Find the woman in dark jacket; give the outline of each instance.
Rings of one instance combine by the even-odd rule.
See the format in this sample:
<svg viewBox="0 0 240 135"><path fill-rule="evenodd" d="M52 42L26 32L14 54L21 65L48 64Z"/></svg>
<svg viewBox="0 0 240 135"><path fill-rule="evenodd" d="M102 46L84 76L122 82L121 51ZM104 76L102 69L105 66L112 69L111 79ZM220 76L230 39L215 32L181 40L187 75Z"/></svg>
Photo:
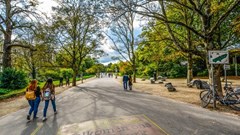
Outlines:
<svg viewBox="0 0 240 135"><path fill-rule="evenodd" d="M42 98L41 91L40 87L38 85L35 92L36 98L34 104L34 118L33 116L34 119L38 118L37 115L39 104Z"/></svg>

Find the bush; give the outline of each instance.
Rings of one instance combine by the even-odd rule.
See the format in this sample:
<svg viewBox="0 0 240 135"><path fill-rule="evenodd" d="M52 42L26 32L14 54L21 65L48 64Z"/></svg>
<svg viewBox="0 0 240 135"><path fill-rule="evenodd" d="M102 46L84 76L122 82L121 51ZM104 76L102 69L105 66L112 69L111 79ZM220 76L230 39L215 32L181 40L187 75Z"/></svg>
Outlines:
<svg viewBox="0 0 240 135"><path fill-rule="evenodd" d="M62 75L63 78L70 77L68 78L72 77L73 72L72 69L61 69L60 71Z"/></svg>
<svg viewBox="0 0 240 135"><path fill-rule="evenodd" d="M12 89L18 89L25 88L27 85L28 84L27 75L25 72L18 70L17 70L13 68L5 68L1 74L0 75L0 86L1 88Z"/></svg>
<svg viewBox="0 0 240 135"><path fill-rule="evenodd" d="M202 71L197 73L197 76L208 76L208 70L206 69Z"/></svg>
<svg viewBox="0 0 240 135"><path fill-rule="evenodd" d="M0 95L3 95L9 93L10 91L6 89L0 89Z"/></svg>
<svg viewBox="0 0 240 135"><path fill-rule="evenodd" d="M177 64L173 64L172 68L167 72L167 76L169 76L171 78L185 77L187 74L187 67L186 66L182 66Z"/></svg>
<svg viewBox="0 0 240 135"><path fill-rule="evenodd" d="M49 70L45 71L45 72L41 74L41 78L45 78L46 81L48 79L46 78L51 78L55 80L55 79L59 79L60 77L60 72L58 71Z"/></svg>

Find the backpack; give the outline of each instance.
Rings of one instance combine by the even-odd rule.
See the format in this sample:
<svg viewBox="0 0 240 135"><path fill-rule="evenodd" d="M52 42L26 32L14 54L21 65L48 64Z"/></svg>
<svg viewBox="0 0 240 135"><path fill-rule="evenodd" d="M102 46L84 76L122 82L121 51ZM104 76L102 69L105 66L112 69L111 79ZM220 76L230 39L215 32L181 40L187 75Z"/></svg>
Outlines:
<svg viewBox="0 0 240 135"><path fill-rule="evenodd" d="M36 98L35 91L33 91L27 90L25 96L26 99L29 100L35 100Z"/></svg>
<svg viewBox="0 0 240 135"><path fill-rule="evenodd" d="M44 92L44 100L50 100L51 98L51 92L50 88L47 88Z"/></svg>

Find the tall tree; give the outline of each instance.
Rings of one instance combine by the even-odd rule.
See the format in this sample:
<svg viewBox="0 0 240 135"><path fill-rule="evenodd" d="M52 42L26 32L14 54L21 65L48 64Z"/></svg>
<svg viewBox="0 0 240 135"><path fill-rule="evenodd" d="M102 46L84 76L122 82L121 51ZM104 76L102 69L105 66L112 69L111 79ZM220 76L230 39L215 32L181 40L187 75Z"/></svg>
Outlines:
<svg viewBox="0 0 240 135"><path fill-rule="evenodd" d="M126 11L130 10L145 16L152 17L156 19L165 23L167 27L169 33L172 39L177 46L178 44L177 40L173 34L171 27L172 23L180 27L185 28L191 31L194 35L198 36L201 42L202 43L198 45L205 51L205 56L209 71L211 73L210 67L207 55L209 50L218 50L223 48L223 46L226 47L226 43L232 43L227 40L232 40L232 36L227 36L231 39L225 39L225 41L217 35L219 31L223 32L220 28L229 21L234 14L232 14L234 11L239 10L240 0L231 0L227 1L211 0L170 0L172 1L164 0L154 0L150 1L146 0L135 0L131 2L136 8L131 8L126 2L125 0L121 0L122 4L126 7ZM172 6L170 9L169 5L174 5L173 4L177 5L189 12L195 13L195 20L200 24L193 26L195 25L187 24L181 20L170 18L166 11L176 7ZM215 76L214 77L218 87L218 91L221 96L222 92L220 78L220 65L216 65L214 72ZM218 44L217 40L221 39L222 44ZM209 79L212 80L211 74L209 75ZM231 33L225 33L229 35ZM230 31L232 29L227 29ZM229 31L224 31L227 32Z"/></svg>
<svg viewBox="0 0 240 135"><path fill-rule="evenodd" d="M93 1L81 0L57 0L59 6L54 8L55 13L54 16L53 27L56 44L58 46L57 55L58 59L62 59L61 63L62 62L66 64L64 65L72 68L73 72L73 86L76 86L76 78L79 73L81 66L82 68L82 63L85 57L89 56L91 54L101 53L102 52L98 49L101 43L103 37L100 32L101 28L99 22L99 18L95 16L95 5Z"/></svg>
<svg viewBox="0 0 240 135"><path fill-rule="evenodd" d="M11 67L11 53L12 47L17 47L15 46L27 48L32 48L26 45L20 44L19 44L16 39L12 39L14 34L17 38L16 31L25 28L31 28L33 25L34 17L38 16L38 20L40 18L36 12L36 8L35 8L39 1L35 0L0 0L0 32L2 32L4 36L3 51L3 67Z"/></svg>
<svg viewBox="0 0 240 135"><path fill-rule="evenodd" d="M30 49L31 50L24 48L17 48L13 49L14 53L12 56L12 66L16 68L24 69L24 70L29 72L34 80L37 76L37 72L42 69L48 67L56 66L55 61L53 58L54 56L54 48L52 44L50 44L52 39L48 37L50 37L46 30L47 30L47 27L40 25L38 26L40 27L34 27L38 29L33 30L25 29L23 30L25 31L18 31L19 38L22 40L17 41L22 44L34 47L34 50ZM37 33L35 32L33 31L37 31Z"/></svg>
<svg viewBox="0 0 240 135"><path fill-rule="evenodd" d="M123 60L128 61L128 62L131 66L131 70L133 73L133 78L134 78L133 82L136 82L136 75L137 69L136 71L137 66L136 59L136 55L135 51L137 47L136 36L136 31L134 25L134 24L136 20L136 14L133 12L124 12L120 10L118 10L119 8L119 4L120 3L116 2L115 9L113 13L112 17L115 18L110 29L110 33L108 34L107 34L109 38L112 42L113 44L112 49L119 53L120 55L121 56L117 58L120 60ZM131 5L131 2L128 0L128 4Z"/></svg>

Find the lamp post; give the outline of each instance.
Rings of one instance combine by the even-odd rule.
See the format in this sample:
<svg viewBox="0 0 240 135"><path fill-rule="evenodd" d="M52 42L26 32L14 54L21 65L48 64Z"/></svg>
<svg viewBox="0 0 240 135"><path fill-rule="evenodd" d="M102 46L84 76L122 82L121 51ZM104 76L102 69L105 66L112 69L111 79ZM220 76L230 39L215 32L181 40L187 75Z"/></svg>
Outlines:
<svg viewBox="0 0 240 135"><path fill-rule="evenodd" d="M117 75L118 69L117 71L117 66L115 66L115 79L117 79Z"/></svg>

